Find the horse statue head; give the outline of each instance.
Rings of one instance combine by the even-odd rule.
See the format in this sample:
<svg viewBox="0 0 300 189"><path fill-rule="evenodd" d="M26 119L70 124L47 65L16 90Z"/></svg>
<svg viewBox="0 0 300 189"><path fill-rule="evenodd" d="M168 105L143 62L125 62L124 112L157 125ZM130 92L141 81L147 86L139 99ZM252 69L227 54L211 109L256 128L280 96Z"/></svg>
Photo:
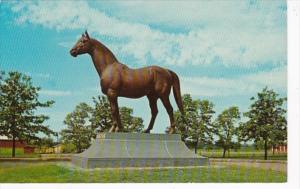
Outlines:
<svg viewBox="0 0 300 189"><path fill-rule="evenodd" d="M91 40L87 31L86 30L84 35L83 33L80 39L79 39L70 51L70 53L73 57L77 57L76 56L81 54L90 53L92 50L92 45Z"/></svg>

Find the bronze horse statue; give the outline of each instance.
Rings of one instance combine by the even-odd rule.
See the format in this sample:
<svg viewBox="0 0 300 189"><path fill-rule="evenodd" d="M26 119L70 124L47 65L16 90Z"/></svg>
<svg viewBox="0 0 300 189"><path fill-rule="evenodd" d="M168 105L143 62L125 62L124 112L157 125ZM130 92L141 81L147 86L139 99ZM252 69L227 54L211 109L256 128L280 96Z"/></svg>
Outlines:
<svg viewBox="0 0 300 189"><path fill-rule="evenodd" d="M153 127L155 119L158 113L157 100L161 100L168 113L170 121L170 126L167 133L172 134L175 130L175 126L172 106L169 100L169 96L172 86L173 88L174 98L181 113L183 113L183 106L180 89L180 83L177 74L170 70L157 66L151 66L138 69L132 69L118 61L114 54L104 45L95 39L89 37L89 35L86 30L85 32L70 51L70 53L74 58L78 55L88 53L91 57L95 67L99 75L101 82L100 81L102 92L107 96L110 103L111 111L113 120L113 124L109 131L110 132L120 132L123 128L120 120L117 97L139 98L145 96L148 98L152 116L148 128L144 132L148 134Z"/></svg>

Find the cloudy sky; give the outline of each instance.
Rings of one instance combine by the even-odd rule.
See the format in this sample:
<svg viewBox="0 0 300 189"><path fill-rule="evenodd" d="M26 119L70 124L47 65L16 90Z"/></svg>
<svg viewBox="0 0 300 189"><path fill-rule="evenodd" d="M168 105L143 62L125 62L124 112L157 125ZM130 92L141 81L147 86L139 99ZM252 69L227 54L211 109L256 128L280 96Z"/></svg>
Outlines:
<svg viewBox="0 0 300 189"><path fill-rule="evenodd" d="M266 86L273 89L284 97L287 93L287 56L286 1L230 0L204 1L115 1L111 2L101 1L56 1L22 2L14 3L2 1L0 15L1 23L0 34L0 69L5 71L18 70L31 76L34 84L42 88L40 96L41 100L52 99L56 101L52 109L38 111L48 114L51 118L48 123L52 129L58 131L65 127L62 122L66 114L74 109L79 102L86 102L92 105L92 97L101 94L99 79L89 56L85 55L74 58L69 55L69 50L84 30L87 29L91 36L99 40L114 52L119 61L133 68L151 65L158 65L175 71L180 77L182 93L189 93L196 99L208 99L214 103L217 113L230 106L239 106L241 111L246 111L250 104L249 98ZM150 118L150 111L146 98L135 100L120 98L119 106L128 106L134 109L134 114L143 118L146 126ZM161 103L159 101L159 112L153 132L162 133L168 125L168 117ZM171 94L173 108L177 109Z"/></svg>

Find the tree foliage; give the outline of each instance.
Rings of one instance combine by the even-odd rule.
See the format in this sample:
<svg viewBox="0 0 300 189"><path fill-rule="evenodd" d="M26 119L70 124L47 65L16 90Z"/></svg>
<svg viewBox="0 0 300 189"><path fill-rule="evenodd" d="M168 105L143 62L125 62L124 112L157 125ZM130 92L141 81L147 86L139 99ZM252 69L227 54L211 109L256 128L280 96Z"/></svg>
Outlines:
<svg viewBox="0 0 300 189"><path fill-rule="evenodd" d="M93 99L95 106L92 116L91 123L92 121L92 127L96 129L100 132L107 132L112 125L112 118L110 106L108 101L106 97L104 96L98 96L98 98L93 98ZM133 116L133 109L126 107L120 107L119 109L121 122L124 128L124 132L140 132L144 126L143 127L143 122L142 118Z"/></svg>
<svg viewBox="0 0 300 189"><path fill-rule="evenodd" d="M66 115L64 122L67 126L67 128L62 130L61 132L62 140L63 143L69 143L73 144L76 148L76 150L78 153L89 147L91 139L92 139L94 132L94 131L90 122L91 117L93 110L90 106L85 103L80 103L80 104L76 106L74 111Z"/></svg>
<svg viewBox="0 0 300 189"><path fill-rule="evenodd" d="M43 133L47 135L55 135L56 133L43 124L49 117L42 114L36 116L36 110L41 107L43 108L51 106L54 102L54 101L39 102L38 97L39 97L38 92L41 88L33 86L32 82L30 77L22 74L18 72L9 72L7 76L2 72L0 75L0 134L8 137L13 139L13 145L12 156L15 157L15 140L18 139L27 140L40 138L38 134Z"/></svg>
<svg viewBox="0 0 300 189"><path fill-rule="evenodd" d="M110 105L107 98L104 96L98 96L96 99L94 96L93 100L94 104L94 110L92 114L91 123L93 128L98 130L100 132L107 132L113 123L112 121L112 117L110 107Z"/></svg>
<svg viewBox="0 0 300 189"><path fill-rule="evenodd" d="M214 122L215 128L215 133L218 137L216 144L217 145L223 148L223 159L225 156L227 150L229 153L230 148L231 148L236 145L234 141L233 142L234 136L238 139L238 131L237 122L240 118L240 113L238 107L231 107L227 109L226 109L220 114L218 116Z"/></svg>
<svg viewBox="0 0 300 189"><path fill-rule="evenodd" d="M258 93L256 98L252 97L251 99L253 102L250 107L248 112L244 113L244 116L248 118L249 120L241 125L242 137L245 141L252 140L257 143L262 142L264 143L265 159L267 159L267 152L269 145L274 145L282 143L286 141L287 137L287 132L286 109L282 106L284 106L287 99L285 98L280 98L278 94L272 90L266 87L262 91Z"/></svg>
<svg viewBox="0 0 300 189"><path fill-rule="evenodd" d="M181 134L183 141L192 141L194 144L196 154L197 152L198 144L211 144L213 140L212 131L213 131L212 118L215 111L213 110L214 104L206 100L193 100L189 93L182 96L184 107L184 116L178 111L175 112L175 118L178 129L177 131Z"/></svg>
<svg viewBox="0 0 300 189"><path fill-rule="evenodd" d="M132 116L133 112L133 109L126 107L121 107L119 111L120 111L120 117L124 130L124 132L141 132L144 126L143 123L143 119L139 117Z"/></svg>
<svg viewBox="0 0 300 189"><path fill-rule="evenodd" d="M41 147L43 146L44 147L51 147L57 144L53 139L54 138L48 137L43 137L41 138L36 140L32 140L28 141L28 144L30 144Z"/></svg>
<svg viewBox="0 0 300 189"><path fill-rule="evenodd" d="M61 134L63 143L66 144L73 144L75 147L77 152L81 152L89 147L92 139L95 138L98 132L107 132L112 124L112 117L110 109L109 103L106 97L102 96L98 96L98 98L93 98L93 100L95 107L91 107L85 103L81 103L76 106L75 110L67 115L64 121L68 128L62 130ZM140 132L143 127L143 120L138 117L132 116L133 110L130 108L124 107L120 107L120 118L124 127L124 132Z"/></svg>
<svg viewBox="0 0 300 189"><path fill-rule="evenodd" d="M0 136L5 136L6 134L6 130L4 126L4 122L5 123L1 118L2 115L4 110L4 105L3 107L1 100L0 102ZM3 82L3 78L5 73L2 71L0 71L0 95L2 95L2 88L1 86Z"/></svg>

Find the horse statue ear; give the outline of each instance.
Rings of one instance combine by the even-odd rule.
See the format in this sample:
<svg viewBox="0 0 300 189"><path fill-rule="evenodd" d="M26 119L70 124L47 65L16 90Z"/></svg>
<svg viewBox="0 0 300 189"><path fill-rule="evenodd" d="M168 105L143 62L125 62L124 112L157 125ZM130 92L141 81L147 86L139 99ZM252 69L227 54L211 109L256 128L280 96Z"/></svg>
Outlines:
<svg viewBox="0 0 300 189"><path fill-rule="evenodd" d="M88 39L90 39L89 35L86 29L85 34Z"/></svg>

